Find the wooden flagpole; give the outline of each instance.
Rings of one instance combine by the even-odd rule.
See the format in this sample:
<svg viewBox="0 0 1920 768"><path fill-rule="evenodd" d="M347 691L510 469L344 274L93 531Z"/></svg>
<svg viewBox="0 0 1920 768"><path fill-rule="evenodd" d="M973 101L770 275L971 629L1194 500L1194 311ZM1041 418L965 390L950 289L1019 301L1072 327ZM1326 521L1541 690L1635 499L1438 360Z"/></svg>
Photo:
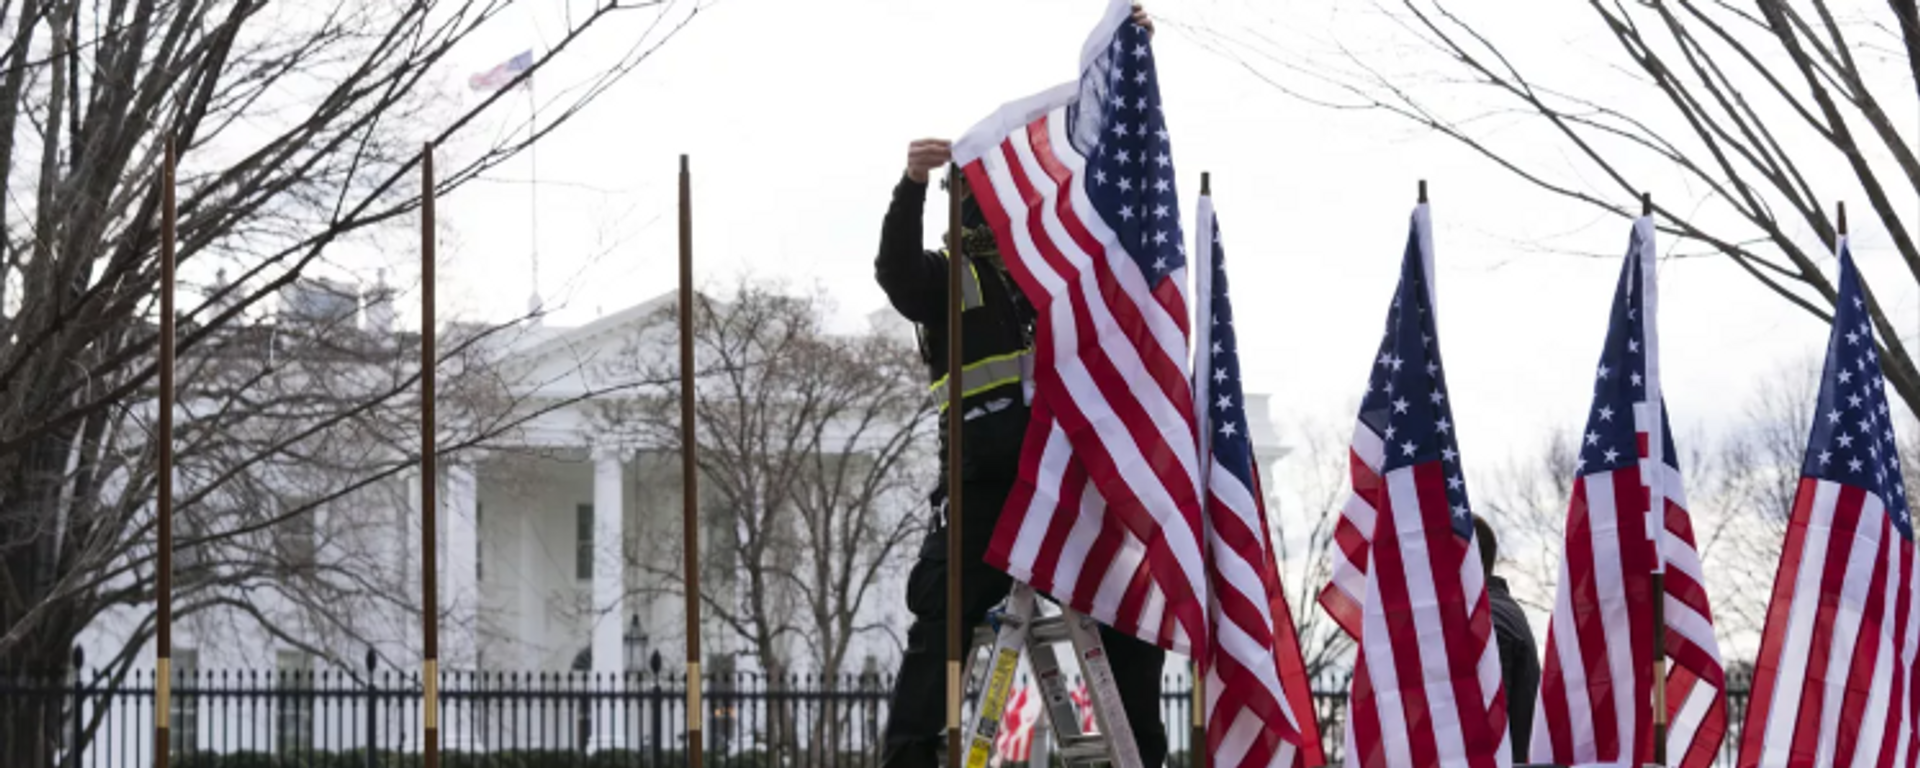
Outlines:
<svg viewBox="0 0 1920 768"><path fill-rule="evenodd" d="M947 763L950 768L960 768L962 761L962 667L966 649L962 623L962 487L962 367L963 252L961 189L964 179L957 166L950 164L948 171L949 220L948 231L947 393L948 397L946 418L948 474L946 486L947 550L947 639L948 649L947 680L948 746Z"/></svg>
<svg viewBox="0 0 1920 768"><path fill-rule="evenodd" d="M164 161L159 180L161 187L161 204L159 356L158 453L157 491L158 537L155 697L155 738L153 760L154 768L167 768L170 761L170 740L171 658L173 542L173 413L175 405L175 262L176 216L175 177L176 151L173 136L165 138Z"/></svg>
<svg viewBox="0 0 1920 768"><path fill-rule="evenodd" d="M434 145L429 141L422 152L421 279L422 284L420 349L421 405L421 475L422 533L421 537L422 605L424 659L423 672L424 768L439 768L438 689L437 532L437 471L435 429L436 366L435 297L435 190L433 166Z"/></svg>
<svg viewBox="0 0 1920 768"><path fill-rule="evenodd" d="M1653 762L1664 767L1667 762L1667 732L1668 724L1666 700L1667 660L1665 636L1666 632L1664 610L1664 567L1660 545L1665 533L1662 529L1653 531L1655 567L1650 576L1651 585L1652 621L1651 631L1653 668L1651 686L1651 697L1653 732ZM1651 217L1653 213L1650 193L1642 192L1642 217ZM1665 494L1649 495L1650 503L1665 504ZM1645 285L1654 278L1644 273L1640 284ZM1650 516L1653 520L1664 521L1664 513ZM1652 435L1649 441L1663 441L1663 435ZM1653 323L1652 315L1643 315L1643 322ZM1663 470L1656 465L1651 471L1659 473ZM1656 420L1659 425L1664 431L1664 420ZM1656 402L1651 407L1662 408L1661 404ZM1658 474L1651 481L1658 482Z"/></svg>
<svg viewBox="0 0 1920 768"><path fill-rule="evenodd" d="M699 607L698 490L695 393L695 363L693 334L692 231L689 157L682 153L678 181L679 203L679 307L683 508L683 552L685 592L687 682L686 686L688 766L701 768L703 756L703 723Z"/></svg>

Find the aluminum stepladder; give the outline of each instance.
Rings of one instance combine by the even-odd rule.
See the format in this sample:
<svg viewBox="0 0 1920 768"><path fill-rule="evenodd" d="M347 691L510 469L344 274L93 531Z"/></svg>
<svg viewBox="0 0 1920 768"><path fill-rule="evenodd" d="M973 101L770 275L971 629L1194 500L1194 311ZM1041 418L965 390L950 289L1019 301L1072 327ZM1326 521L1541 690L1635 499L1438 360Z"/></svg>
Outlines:
<svg viewBox="0 0 1920 768"><path fill-rule="evenodd" d="M1044 614L1031 586L1017 581L1006 600L1006 608L990 615L988 623L975 631L969 653L968 690L979 692L979 704L966 731L967 768L988 767L1020 657L1026 654L1043 701L1042 712L1059 744L1059 753L1068 768L1107 766L1111 768L1143 768L1095 620L1068 608L1051 615ZM1056 647L1062 641L1071 645L1090 699L1098 732L1083 733Z"/></svg>

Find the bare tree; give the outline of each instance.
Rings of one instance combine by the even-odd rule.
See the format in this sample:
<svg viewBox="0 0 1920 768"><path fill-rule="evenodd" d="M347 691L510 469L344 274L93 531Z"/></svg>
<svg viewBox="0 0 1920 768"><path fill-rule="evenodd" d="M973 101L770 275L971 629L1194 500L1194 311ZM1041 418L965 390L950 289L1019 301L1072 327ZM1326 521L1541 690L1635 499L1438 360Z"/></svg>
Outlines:
<svg viewBox="0 0 1920 768"><path fill-rule="evenodd" d="M279 591L313 612L316 625L342 627L343 592L369 593L365 569L349 562L358 523L324 511L386 488L411 462L415 378L405 337L378 344L327 324L264 323L275 295L323 266L345 269L328 255L411 229L422 191L414 184L423 140L443 146L441 194L455 190L562 126L673 36L698 7L666 0L581 0L526 78L540 72L594 29L640 8L630 48L544 107L540 132L508 139L474 136L504 93L463 106L438 96L453 51L511 7L506 0L268 4L259 0L85 3L68 0L0 2L0 311L0 667L60 670L80 630L112 609L130 610L139 624L114 668L122 675L150 631L154 598L154 447L150 429L156 385L157 175L162 135L180 147L178 257L183 276L231 267L237 279L190 290L180 309L180 491L176 615L183 621L210 607L256 610L251 590ZM504 405L495 377L449 372L449 452L482 440L526 415ZM9 724L0 764L43 765L53 743L31 725ZM442 349L442 364L457 367L498 340L502 325L469 329ZM291 524L316 532L313 551L272 547L273 532ZM315 641L268 616L257 616L266 630L298 645Z"/></svg>
<svg viewBox="0 0 1920 768"><path fill-rule="evenodd" d="M1331 578L1334 528L1350 495L1350 433L1334 421L1302 420L1283 430L1299 448L1276 468L1279 508L1270 521L1287 599L1299 632L1303 660L1310 678L1319 680L1350 667L1351 638L1320 608L1316 598Z"/></svg>
<svg viewBox="0 0 1920 768"><path fill-rule="evenodd" d="M1791 512L1798 489L1817 396L1819 360L1808 360L1783 366L1757 381L1738 420L1711 433L1676 438L1689 512L1713 603L1715 627L1734 655L1752 650L1744 646L1762 631ZM1500 536L1503 568L1508 570L1516 599L1537 612L1550 613L1564 555L1564 526L1574 470L1572 443L1564 433L1555 433L1535 453L1521 457L1495 475L1480 496L1487 517ZM1910 428L1900 429L1903 456L1920 456L1920 437Z"/></svg>
<svg viewBox="0 0 1920 768"><path fill-rule="evenodd" d="M889 625L875 613L874 590L925 530L923 489L928 486L931 401L917 355L911 348L882 334L836 335L822 327L830 307L822 295L791 295L775 285L744 282L725 302L700 299L695 312L699 461L708 540L700 599L707 612L741 639L777 689L798 669L819 675L828 692L839 687L856 637L892 634ZM638 435L644 443L677 452L681 444L678 389L665 387L601 408L611 430ZM636 557L635 567L670 587L682 587L679 541L659 541ZM636 378L676 380L678 361L656 347L625 362ZM813 745L840 744L836 733L819 731ZM675 317L664 313L657 321L671 328ZM822 720L815 729L843 726Z"/></svg>
<svg viewBox="0 0 1920 768"><path fill-rule="evenodd" d="M1301 54L1275 37L1283 30L1201 29L1202 42L1237 58L1282 89L1333 107L1385 111L1447 136L1537 189L1618 216L1634 216L1649 173L1677 173L1677 183L1654 198L1660 229L1705 252L1724 255L1782 299L1826 321L1837 291L1819 266L1836 233L1832 201L1854 196L1883 228L1912 278L1920 282L1920 249L1898 204L1920 192L1920 158L1912 147L1919 136L1895 122L1913 114L1920 77L1920 13L1912 0L1880 4L1834 0L1764 0L1746 5L1714 0L1587 0L1596 32L1604 35L1612 66L1598 63L1553 73L1513 53L1529 41L1493 31L1499 3L1472 17L1457 0L1383 0L1376 5L1414 46L1362 46L1334 40L1327 56ZM1920 369L1879 301L1868 296L1887 378L1910 411L1920 412Z"/></svg>
<svg viewBox="0 0 1920 768"><path fill-rule="evenodd" d="M1696 534L1715 594L1716 624L1729 634L1759 633L1762 629L1797 489L1817 397L1819 362L1811 360L1786 366L1756 383L1740 421L1721 436L1707 471L1694 479L1703 515L1696 518Z"/></svg>
<svg viewBox="0 0 1920 768"><path fill-rule="evenodd" d="M1496 531L1500 564L1496 566L1509 583L1515 601L1538 612L1550 612L1560 578L1565 525L1576 462L1575 439L1566 430L1555 430L1544 440L1538 453L1515 459L1494 474L1491 482L1478 488L1480 513Z"/></svg>

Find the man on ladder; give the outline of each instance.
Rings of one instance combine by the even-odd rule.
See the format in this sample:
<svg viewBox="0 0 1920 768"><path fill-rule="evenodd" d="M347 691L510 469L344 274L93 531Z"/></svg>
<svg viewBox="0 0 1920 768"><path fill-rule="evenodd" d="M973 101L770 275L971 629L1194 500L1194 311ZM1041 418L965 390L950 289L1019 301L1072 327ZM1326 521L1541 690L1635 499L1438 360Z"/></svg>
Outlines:
<svg viewBox="0 0 1920 768"><path fill-rule="evenodd" d="M962 316L962 371L952 377L946 369L947 266L945 252L923 250L923 211L931 171L950 162L950 142L928 138L911 143L904 177L897 183L883 229L875 276L895 309L915 324L922 354L944 409L947 385L963 387L962 599L963 635L968 637L1013 588L1012 578L983 561L996 524L1015 480L1029 415L1025 382L1032 349L1034 311L1006 271L990 230L974 200L963 201L964 308ZM914 617L890 701L883 764L886 768L935 768L945 732L947 603L946 450L941 450L941 481L931 497L936 516L906 583L906 605ZM1159 711L1164 650L1102 625L1100 632L1144 767L1162 766L1168 746ZM1136 9L1136 20L1151 29L1143 11Z"/></svg>

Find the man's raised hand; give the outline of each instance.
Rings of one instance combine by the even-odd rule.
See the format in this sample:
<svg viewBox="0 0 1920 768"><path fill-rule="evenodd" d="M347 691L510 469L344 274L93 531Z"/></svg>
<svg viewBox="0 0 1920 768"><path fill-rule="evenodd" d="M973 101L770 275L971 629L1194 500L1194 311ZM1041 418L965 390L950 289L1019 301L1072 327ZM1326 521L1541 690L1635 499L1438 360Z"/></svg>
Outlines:
<svg viewBox="0 0 1920 768"><path fill-rule="evenodd" d="M908 154L906 175L916 183L923 184L929 182L929 175L932 170L945 165L951 161L951 141L943 139L928 138L916 140L910 143Z"/></svg>

